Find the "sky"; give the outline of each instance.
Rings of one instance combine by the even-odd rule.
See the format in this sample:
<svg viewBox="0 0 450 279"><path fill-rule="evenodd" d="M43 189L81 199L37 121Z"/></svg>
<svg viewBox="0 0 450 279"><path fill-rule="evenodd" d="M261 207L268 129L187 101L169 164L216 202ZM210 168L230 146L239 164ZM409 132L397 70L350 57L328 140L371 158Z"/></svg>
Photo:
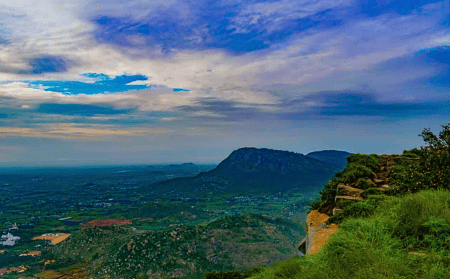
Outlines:
<svg viewBox="0 0 450 279"><path fill-rule="evenodd" d="M424 127L439 133L442 124L450 123L450 1L421 0L411 1L389 0L195 0L16 0L12 1L0 0L0 167L33 166L76 166L175 163L218 163L237 148L248 146L285 150L301 153L331 149L359 153L393 154L424 144L419 135Z"/></svg>

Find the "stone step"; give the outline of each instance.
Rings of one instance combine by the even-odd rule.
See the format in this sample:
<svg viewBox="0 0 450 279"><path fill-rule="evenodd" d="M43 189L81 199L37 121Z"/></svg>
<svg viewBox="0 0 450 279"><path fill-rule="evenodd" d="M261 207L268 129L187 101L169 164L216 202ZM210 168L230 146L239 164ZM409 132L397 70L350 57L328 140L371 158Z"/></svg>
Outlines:
<svg viewBox="0 0 450 279"><path fill-rule="evenodd" d="M361 201L365 200L361 197L355 196L342 196L338 195L340 196L336 196L336 200L339 199L353 200L357 200Z"/></svg>
<svg viewBox="0 0 450 279"><path fill-rule="evenodd" d="M341 184L338 185L337 194L343 196L360 196L364 191L364 190L352 187L341 183Z"/></svg>
<svg viewBox="0 0 450 279"><path fill-rule="evenodd" d="M333 215L340 214L344 213L343 212L343 210L338 208L333 208Z"/></svg>

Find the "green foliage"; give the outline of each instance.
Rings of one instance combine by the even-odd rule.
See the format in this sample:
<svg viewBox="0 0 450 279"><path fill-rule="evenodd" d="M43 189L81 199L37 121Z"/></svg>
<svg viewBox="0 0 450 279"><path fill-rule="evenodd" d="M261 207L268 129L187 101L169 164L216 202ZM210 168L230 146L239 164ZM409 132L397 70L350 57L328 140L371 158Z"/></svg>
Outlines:
<svg viewBox="0 0 450 279"><path fill-rule="evenodd" d="M365 165L353 164L349 164L349 165L339 176L339 181L343 182L344 183L351 183L363 178L373 178L373 173L370 168L366 167Z"/></svg>
<svg viewBox="0 0 450 279"><path fill-rule="evenodd" d="M433 251L440 252L446 251L448 255L450 251L450 224L441 217L430 216L427 222L424 222L422 225L423 228L425 228L425 233L423 236L423 240L421 244L422 248L426 248L427 247Z"/></svg>
<svg viewBox="0 0 450 279"><path fill-rule="evenodd" d="M427 145L426 147L421 147L420 150L414 149L403 153L407 155L414 154L417 160L412 159L403 161L402 166L398 166L393 169L391 173L391 177L395 182L395 188L388 193L394 195L409 192L414 193L426 189L437 189L439 188L450 189L450 146L449 142L450 136L450 122L449 125L442 125L443 129L438 136L434 135L429 129L424 129L420 135L424 140Z"/></svg>
<svg viewBox="0 0 450 279"><path fill-rule="evenodd" d="M422 151L418 150L420 149L414 148L410 150L404 150L402 154L402 156L413 158L416 158L420 156L420 152Z"/></svg>
<svg viewBox="0 0 450 279"><path fill-rule="evenodd" d="M361 197L364 199L368 199L369 197L371 198L375 198L375 196L379 197L380 196L385 196L383 192L374 188L367 188L361 195ZM384 198L385 197L381 198L384 199Z"/></svg>
<svg viewBox="0 0 450 279"><path fill-rule="evenodd" d="M355 201L347 200L342 202L339 206L343 209L343 213L331 216L327 223L341 223L343 220L351 218L365 218L370 216L374 214L376 210L382 201L386 199L386 196L377 194L379 195L368 195L364 201ZM374 190L378 192L380 191Z"/></svg>
<svg viewBox="0 0 450 279"><path fill-rule="evenodd" d="M365 155L367 154L353 154L347 158L348 165L361 165L365 166L374 172L379 170L379 164L381 163L382 159L382 158L375 154Z"/></svg>
<svg viewBox="0 0 450 279"><path fill-rule="evenodd" d="M372 187L372 186L367 179L363 178L359 178L357 181L357 184L355 186L360 189L364 189L365 190L371 187Z"/></svg>
<svg viewBox="0 0 450 279"><path fill-rule="evenodd" d="M319 210L325 207L330 205L334 205L334 200L336 195L336 191L339 183L337 179L331 179L324 187L320 192L320 199L309 205L310 210Z"/></svg>
<svg viewBox="0 0 450 279"><path fill-rule="evenodd" d="M450 223L450 192L445 190L429 190L407 195L402 198L388 198L380 209L378 214L384 218L386 223L390 226L396 236L409 240L405 242L413 242L417 237L422 238L426 233L430 233L430 231L425 229L424 224L430 221L429 217L438 217L444 220L445 222Z"/></svg>
<svg viewBox="0 0 450 279"><path fill-rule="evenodd" d="M205 273L205 276L201 279L243 279L248 278L251 276L253 276L262 272L266 269L262 267L254 267L250 269L242 272L234 271L213 272L209 272Z"/></svg>
<svg viewBox="0 0 450 279"><path fill-rule="evenodd" d="M241 279L245 278L241 275L241 273L237 271L224 271L226 272L222 272L218 273L218 272L205 273L205 275L204 279Z"/></svg>
<svg viewBox="0 0 450 279"><path fill-rule="evenodd" d="M250 269L243 272L242 273L243 278L247 278L254 275L258 274L264 271L266 269L262 267L252 267L254 268L250 268Z"/></svg>

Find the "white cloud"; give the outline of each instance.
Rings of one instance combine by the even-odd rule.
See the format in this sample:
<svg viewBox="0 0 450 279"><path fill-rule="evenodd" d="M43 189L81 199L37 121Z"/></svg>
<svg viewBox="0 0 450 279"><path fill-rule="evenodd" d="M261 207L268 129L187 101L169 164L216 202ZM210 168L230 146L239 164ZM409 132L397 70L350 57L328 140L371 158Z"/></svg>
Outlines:
<svg viewBox="0 0 450 279"><path fill-rule="evenodd" d="M256 26L260 26L267 31L271 32L279 30L286 27L287 24L292 24L291 20L295 20L309 17L326 10L340 7L339 8L348 6L353 1L347 0L325 0L321 1L303 0L283 0L279 1L262 2L258 3L245 5L245 8L240 11L237 16L233 18L231 28L235 28L237 33L248 33ZM247 28L251 26L253 27L251 29Z"/></svg>
<svg viewBox="0 0 450 279"><path fill-rule="evenodd" d="M446 31L434 32L437 21L430 9L440 8L431 6L420 14L401 16L391 14L362 20L355 20L344 25L324 30L315 30L295 36L268 53L255 52L239 56L231 56L220 50L192 51L181 51L169 57L153 58L142 56L142 50L137 50L136 56L131 56L109 45L98 45L92 35L93 26L86 18L96 15L129 16L137 20L147 16L158 7L179 5L179 1L127 1L123 2L46 0L37 2L33 0L8 1L8 13L17 16L17 26L8 25L15 37L11 44L0 46L0 81L18 80L14 83L0 84L0 96L12 98L25 108L44 102L95 104L112 104L119 108L137 107L142 111L169 111L178 106L196 105L195 101L200 98L215 98L221 100L234 101L267 109L266 104L275 104L284 97L265 90L273 84L293 84L306 87L294 93L298 96L310 93L310 84L335 75L345 76L346 72L364 71L381 62L429 47L450 43ZM97 95L66 95L28 87L23 79L66 80L89 80L79 75L87 72L102 73L112 76L126 74L142 74L149 77L149 81L137 81L132 84L155 84L160 87L149 90ZM247 5L236 18L236 25L244 27L257 21L265 28L278 28L276 24L268 19L276 17L285 19L309 16L323 9L348 5L348 1L300 1L284 0ZM42 54L62 55L76 62L66 73L49 73L39 76L27 76L16 74L21 70L27 70L29 66L26 59ZM359 76L354 79L341 78L332 88L345 88L358 86L364 79L385 81L387 77L370 75L366 78ZM172 92L170 88L183 88L192 90L188 92ZM185 10L185 19L190 20L189 9L177 6L181 10ZM393 76L389 81L393 84L404 81ZM259 20L268 20L265 25Z"/></svg>

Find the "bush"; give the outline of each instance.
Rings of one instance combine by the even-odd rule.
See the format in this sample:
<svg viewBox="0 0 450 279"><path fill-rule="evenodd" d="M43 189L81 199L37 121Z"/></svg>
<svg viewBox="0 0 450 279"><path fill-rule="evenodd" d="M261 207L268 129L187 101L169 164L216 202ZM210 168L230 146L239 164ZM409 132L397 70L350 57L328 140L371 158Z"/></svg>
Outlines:
<svg viewBox="0 0 450 279"><path fill-rule="evenodd" d="M364 178L373 178L373 173L371 169L363 165L357 164L350 164L352 165L348 165L348 166L340 176L338 181L345 183L351 183L355 182L359 179Z"/></svg>
<svg viewBox="0 0 450 279"><path fill-rule="evenodd" d="M410 150L407 150L403 151L402 156L408 157L411 158L415 158L420 157L420 152L422 151L418 150L420 149L414 148Z"/></svg>
<svg viewBox="0 0 450 279"><path fill-rule="evenodd" d="M450 252L450 224L445 220L441 217L430 216L427 222L424 222L421 226L424 230L425 234L423 236L422 248L428 248L435 252L444 252L442 251Z"/></svg>
<svg viewBox="0 0 450 279"><path fill-rule="evenodd" d="M310 210L319 210L325 207L330 205L334 206L334 200L336 195L336 191L339 183L337 179L331 179L324 187L324 189L320 191L320 199L309 205Z"/></svg>
<svg viewBox="0 0 450 279"><path fill-rule="evenodd" d="M429 129L424 129L420 135L424 140L427 145L426 147L421 147L420 150L416 149L404 152L405 155L414 154L419 160L410 160L392 170L391 177L394 181L395 189L387 192L392 195L399 194L403 194L409 192L413 193L427 189L450 189L450 123L447 125L442 125L443 129L438 136L434 135Z"/></svg>
<svg viewBox="0 0 450 279"><path fill-rule="evenodd" d="M225 272L215 272L205 273L205 275L204 279L241 279L243 278L240 272L236 271L227 271Z"/></svg>
<svg viewBox="0 0 450 279"><path fill-rule="evenodd" d="M423 224L428 221L431 216L442 218L445 222L450 223L450 192L443 190L428 190L405 196L401 198L389 198L379 209L379 213L395 234L397 236L403 238L418 236L423 236L427 231L423 231Z"/></svg>
<svg viewBox="0 0 450 279"><path fill-rule="evenodd" d="M382 160L382 158L375 154L368 155L364 154L354 154L347 157L347 165L352 165L350 164L358 165L362 165L368 168L373 172L375 172L379 171L379 166Z"/></svg>
<svg viewBox="0 0 450 279"><path fill-rule="evenodd" d="M376 196L384 196L384 192L381 191L374 188L368 188L368 189L364 191L361 195L361 196L363 199L374 198Z"/></svg>
<svg viewBox="0 0 450 279"><path fill-rule="evenodd" d="M367 179L363 178L359 178L357 181L357 184L354 186L357 188L365 190L371 187L372 187L372 186Z"/></svg>
<svg viewBox="0 0 450 279"><path fill-rule="evenodd" d="M204 279L240 279L249 278L249 277L260 273L264 271L266 269L262 267L254 267L250 269L242 272L234 271L214 272L207 272L203 278Z"/></svg>

